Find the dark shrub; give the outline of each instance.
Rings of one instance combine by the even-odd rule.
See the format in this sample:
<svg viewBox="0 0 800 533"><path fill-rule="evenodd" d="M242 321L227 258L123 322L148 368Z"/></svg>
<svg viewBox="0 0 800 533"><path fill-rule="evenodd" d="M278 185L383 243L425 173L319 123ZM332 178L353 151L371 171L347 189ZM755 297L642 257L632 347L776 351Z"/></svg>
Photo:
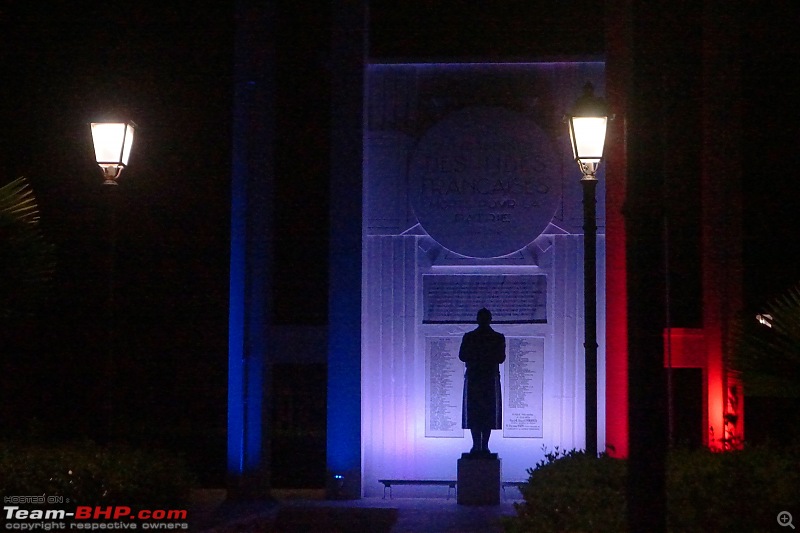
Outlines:
<svg viewBox="0 0 800 533"><path fill-rule="evenodd" d="M798 488L800 481L800 465L797 453L786 450L777 450L764 447L752 447L737 451L721 453L712 452L706 449L672 452L669 458L667 481L667 490L670 530L684 532L727 531L759 531L777 526L776 517L781 510L797 509L800 502Z"/></svg>
<svg viewBox="0 0 800 533"><path fill-rule="evenodd" d="M625 528L625 502L624 498L626 475L626 462L604 456L594 458L581 451L560 452L557 448L555 452L548 452L545 459L529 470L528 483L520 487L525 503L515 505L517 516L505 521L506 530L513 533L533 532L542 533L569 531L603 532L608 531L619 532Z"/></svg>
<svg viewBox="0 0 800 533"><path fill-rule="evenodd" d="M672 451L668 459L667 482L668 530L676 532L741 531L763 531L777 526L777 512L800 508L800 456L796 449L771 449L764 447L754 447L732 452L715 453L706 449ZM562 452L556 450L530 470L528 483L521 488L524 502L515 505L517 515L505 521L506 531L513 533L532 532L621 532L627 530L625 512L626 461L606 457L594 458L578 451Z"/></svg>
<svg viewBox="0 0 800 533"><path fill-rule="evenodd" d="M0 494L11 495L35 495L62 496L79 505L120 505L137 506L174 505L186 502L194 478L180 459L165 452L143 450L126 447L103 447L90 442L58 445L44 445L13 443L0 443Z"/></svg>

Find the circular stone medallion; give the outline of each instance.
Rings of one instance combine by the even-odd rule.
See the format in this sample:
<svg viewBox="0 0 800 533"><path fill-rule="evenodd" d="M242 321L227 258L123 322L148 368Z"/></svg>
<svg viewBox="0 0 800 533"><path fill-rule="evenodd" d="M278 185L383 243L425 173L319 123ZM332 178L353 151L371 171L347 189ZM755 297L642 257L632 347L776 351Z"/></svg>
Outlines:
<svg viewBox="0 0 800 533"><path fill-rule="evenodd" d="M476 107L455 112L429 129L420 140L413 154L410 167L410 184L413 207L419 222L427 233L441 245L455 253L469 257L484 258L500 257L517 251L529 244L545 229L555 214L560 198L559 190L560 163L551 140L539 126L515 112L502 108Z"/></svg>

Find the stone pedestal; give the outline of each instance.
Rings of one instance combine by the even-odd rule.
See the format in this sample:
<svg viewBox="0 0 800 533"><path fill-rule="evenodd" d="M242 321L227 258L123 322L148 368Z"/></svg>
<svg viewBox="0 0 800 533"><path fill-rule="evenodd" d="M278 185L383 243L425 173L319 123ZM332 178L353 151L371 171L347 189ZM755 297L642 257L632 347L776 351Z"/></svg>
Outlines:
<svg viewBox="0 0 800 533"><path fill-rule="evenodd" d="M496 505L500 504L501 480L501 462L497 454L472 454L464 453L458 461L457 472L457 503L464 505Z"/></svg>

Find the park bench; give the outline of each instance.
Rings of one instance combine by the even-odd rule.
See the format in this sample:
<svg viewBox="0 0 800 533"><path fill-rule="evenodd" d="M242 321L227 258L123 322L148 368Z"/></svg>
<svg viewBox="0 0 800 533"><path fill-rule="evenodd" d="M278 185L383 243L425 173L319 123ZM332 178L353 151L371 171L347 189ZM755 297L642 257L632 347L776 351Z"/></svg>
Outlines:
<svg viewBox="0 0 800 533"><path fill-rule="evenodd" d="M402 479L382 479L377 480L384 485L384 490L383 497L385 500L387 487L389 490L390 499L392 499L392 485L416 485L433 486L437 485L442 486L448 486L448 491L447 498L449 499L451 490L455 491L457 482L454 480L424 480Z"/></svg>

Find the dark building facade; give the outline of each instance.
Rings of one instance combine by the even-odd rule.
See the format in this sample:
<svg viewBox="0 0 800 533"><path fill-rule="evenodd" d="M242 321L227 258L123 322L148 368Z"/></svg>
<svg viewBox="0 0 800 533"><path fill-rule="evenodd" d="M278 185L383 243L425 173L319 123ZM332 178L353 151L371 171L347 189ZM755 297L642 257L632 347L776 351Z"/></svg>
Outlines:
<svg viewBox="0 0 800 533"><path fill-rule="evenodd" d="M741 385L727 363L731 348L731 325L742 307L740 165L741 123L738 16L719 2L680 6L612 0L602 5L588 4L595 31L587 33L574 19L585 14L578 9L538 5L526 9L527 17L497 12L454 13L445 20L435 8L394 12L391 6L334 1L323 14L312 18L330 41L322 46L326 57L320 64L319 99L331 107L324 121L320 175L326 179L327 221L314 226L325 238L305 246L321 247L327 272L326 326L317 329L328 348L305 361L326 366L326 486L329 497L361 497L365 492L363 474L363 345L364 259L365 79L369 64L392 62L441 63L519 61L599 61L605 65L605 91L613 114L604 163L605 329L600 331L605 353L603 440L612 456L628 457L643 470L662 465L668 439L720 449L735 445L743 436L743 398ZM291 357L275 351L290 330L272 327L280 321L277 303L309 295L275 296L271 286L282 241L274 215L281 211L275 189L290 178L285 153L277 149L294 128L302 128L315 119L281 120L282 57L287 47L305 45L302 35L286 36L293 44L276 40L281 24L304 10L280 4L241 1L238 10L238 22L231 279L228 470L232 485L244 494L269 490L270 443L275 436L271 418L276 364L292 363ZM489 36L465 45L468 23L481 19L489 26L498 21ZM538 25L539 32L519 26L519 19ZM642 480L643 485L658 486L659 479ZM401 27L412 18L419 26ZM313 50L302 57L319 59Z"/></svg>

